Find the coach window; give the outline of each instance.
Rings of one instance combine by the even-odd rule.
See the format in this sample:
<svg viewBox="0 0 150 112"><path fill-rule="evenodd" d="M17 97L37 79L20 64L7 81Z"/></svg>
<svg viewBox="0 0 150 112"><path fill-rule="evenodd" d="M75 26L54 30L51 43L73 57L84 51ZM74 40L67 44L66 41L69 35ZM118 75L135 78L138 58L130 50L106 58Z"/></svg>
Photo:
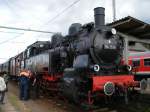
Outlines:
<svg viewBox="0 0 150 112"><path fill-rule="evenodd" d="M133 66L135 67L140 66L140 60L133 60L132 63Z"/></svg>
<svg viewBox="0 0 150 112"><path fill-rule="evenodd" d="M146 66L150 66L150 59L144 59L144 65Z"/></svg>
<svg viewBox="0 0 150 112"><path fill-rule="evenodd" d="M32 49L28 48L26 54L26 55L28 59L31 55L31 50Z"/></svg>

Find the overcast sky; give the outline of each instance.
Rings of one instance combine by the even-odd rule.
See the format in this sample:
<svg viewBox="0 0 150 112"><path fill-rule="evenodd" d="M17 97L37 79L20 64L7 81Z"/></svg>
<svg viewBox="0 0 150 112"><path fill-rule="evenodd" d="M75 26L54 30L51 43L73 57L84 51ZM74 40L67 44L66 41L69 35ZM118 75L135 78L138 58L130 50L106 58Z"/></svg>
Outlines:
<svg viewBox="0 0 150 112"><path fill-rule="evenodd" d="M94 8L99 6L101 7L105 7L105 11L106 13L105 17L106 19L106 23L108 23L112 22L112 0L81 0L74 5L56 18L52 20L52 18L53 18L63 10L77 0L0 0L0 26L9 26L14 27L27 28L57 32L62 32L63 35L67 34L70 24L79 22L83 24L88 22L92 22L93 20L93 10ZM0 63L4 62L11 57L14 56L22 51L29 45L34 42L38 40L50 40L51 34L45 34L29 32L18 31L5 29L0 28ZM150 23L150 0L116 0L117 18L118 19L120 19L129 15L148 23Z"/></svg>

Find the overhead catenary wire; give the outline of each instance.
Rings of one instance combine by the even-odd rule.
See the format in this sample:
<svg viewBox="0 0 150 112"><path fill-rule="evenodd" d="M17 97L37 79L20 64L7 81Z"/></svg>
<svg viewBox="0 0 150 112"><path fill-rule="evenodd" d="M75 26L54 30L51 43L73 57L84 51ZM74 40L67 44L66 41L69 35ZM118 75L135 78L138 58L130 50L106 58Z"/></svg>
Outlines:
<svg viewBox="0 0 150 112"><path fill-rule="evenodd" d="M17 16L20 17L20 13L19 15L15 10L23 10L23 6L22 8L21 6L17 4L17 8L16 5L15 3L14 5L14 2L10 0L4 0L5 5L9 8L12 13ZM30 14L31 13L27 13L29 17L31 15L32 17L33 18L34 18L39 21L39 18L35 17L35 16Z"/></svg>
<svg viewBox="0 0 150 112"><path fill-rule="evenodd" d="M15 41L11 41L11 43L23 44L26 44L23 42Z"/></svg>
<svg viewBox="0 0 150 112"><path fill-rule="evenodd" d="M67 10L71 8L80 1L82 0L77 0L75 1L61 11L53 17L48 21L41 26L42 27L51 23L56 19L66 12ZM42 35L40 34L38 37L40 37Z"/></svg>
<svg viewBox="0 0 150 112"><path fill-rule="evenodd" d="M17 30L30 31L35 32L44 33L55 34L56 32L43 31L39 30L28 29L20 28L12 27L4 26L0 26L0 28L8 29ZM26 33L16 33L19 34L21 35L18 35L10 39L8 39L4 41L0 42L0 46L1 45L8 42L21 36L25 34ZM6 32L8 33L14 33L16 32ZM1 32L5 32L6 33L5 31L0 31Z"/></svg>
<svg viewBox="0 0 150 112"><path fill-rule="evenodd" d="M8 29L15 30L29 31L34 32L44 33L55 34L56 32L45 31L30 29L20 28L12 27L4 26L0 26L0 28ZM41 26L45 26L45 24L50 23L54 20L60 16L66 11L74 5L80 1L81 0L77 0L75 1L63 10L51 19L43 25ZM15 39L21 36L22 35L24 35L24 33L18 36L16 36L10 39L6 40L2 42L0 42L0 46L1 45L10 41L11 40ZM11 8L7 2L8 7L11 9L12 7ZM14 14L17 15L19 14Z"/></svg>
<svg viewBox="0 0 150 112"><path fill-rule="evenodd" d="M5 31L0 30L1 33L5 33L16 34L25 34L20 32L15 32Z"/></svg>
<svg viewBox="0 0 150 112"><path fill-rule="evenodd" d="M57 32L46 31L31 29L20 28L14 27L4 26L0 26L0 28L8 29L15 30L29 31L34 32L47 33L54 34ZM47 22L46 23L41 26L44 26L46 24L50 23L54 20L60 16L65 12L76 4L80 1L82 0L77 0L75 1L67 7L61 11L55 16ZM10 39L6 40L2 42L0 42L0 44L7 43L9 41L19 37L20 36L15 36L17 37L14 37ZM23 32L22 36L24 34Z"/></svg>
<svg viewBox="0 0 150 112"><path fill-rule="evenodd" d="M48 21L41 26L44 26L52 22L64 13L69 9L79 2L80 1L82 0L77 0L75 1L69 5L69 6L65 8L53 17Z"/></svg>
<svg viewBox="0 0 150 112"><path fill-rule="evenodd" d="M55 34L56 32L46 31L31 29L20 28L14 27L4 26L0 26L0 28L8 29L17 30L29 31L34 32L47 33ZM79 2L81 0L77 0L75 1L67 7L60 12L55 16L49 20L49 21L42 25L43 26L49 23L50 23L61 15L66 11Z"/></svg>
<svg viewBox="0 0 150 112"><path fill-rule="evenodd" d="M1 60L5 60L9 58L0 58Z"/></svg>
<svg viewBox="0 0 150 112"><path fill-rule="evenodd" d="M12 13L17 17L20 17L18 14L11 5L8 0L3 0L3 2L1 2L7 6L7 7L11 12Z"/></svg>
<svg viewBox="0 0 150 112"><path fill-rule="evenodd" d="M14 30L18 30L29 31L41 33L52 33L52 34L56 32L44 31L37 30L29 29L19 28L4 26L0 26L0 28L9 29ZM15 11L13 6L11 2L10 4L8 0L4 0L5 5L9 8L9 9L15 16L19 17L21 16L17 14L19 13L15 13L17 12ZM12 32L0 31L0 32L5 33L12 33L16 34L14 33L19 34L23 34L21 36L25 34L25 32L23 33ZM15 37L13 38L12 38L2 42L0 42L1 44L9 42L11 40L16 39L16 37ZM17 38L19 37L18 35Z"/></svg>
<svg viewBox="0 0 150 112"><path fill-rule="evenodd" d="M4 26L0 26L0 28L8 29L17 30L27 31L36 32L45 33L49 33L53 34L57 32L45 31L32 29L19 28L15 27Z"/></svg>
<svg viewBox="0 0 150 112"><path fill-rule="evenodd" d="M17 12L16 14L16 12L12 6L12 4L10 4L8 0L4 0L4 2L3 3L8 7L12 14L13 13L15 16L20 17L20 14L19 16ZM22 35L26 34L24 33L26 32L22 33L12 32L0 31L0 32L5 33L9 33L14 34L12 33L17 34L22 34L19 36L16 36L10 39L8 39L4 41L0 42L0 46L1 45L10 41L11 40L15 39L21 36ZM25 30L22 28L18 28L12 27L2 26L1 28L15 30L22 30L26 31L26 28ZM29 30L29 29L28 28L28 30Z"/></svg>
<svg viewBox="0 0 150 112"><path fill-rule="evenodd" d="M21 35L18 35L10 39L5 40L1 42L0 41L0 45L1 45L8 42L21 36L23 34L19 34Z"/></svg>

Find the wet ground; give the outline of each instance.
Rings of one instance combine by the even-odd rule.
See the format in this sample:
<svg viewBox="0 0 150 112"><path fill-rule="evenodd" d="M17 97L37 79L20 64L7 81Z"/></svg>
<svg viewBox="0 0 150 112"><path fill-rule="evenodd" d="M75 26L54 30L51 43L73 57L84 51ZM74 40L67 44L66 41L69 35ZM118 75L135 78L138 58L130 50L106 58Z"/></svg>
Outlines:
<svg viewBox="0 0 150 112"><path fill-rule="evenodd" d="M20 101L19 98L19 92L18 85L14 82L10 82L8 86L9 90L6 94L5 104L4 105L7 105L8 103L12 105L16 110L16 112L76 112L79 110L76 110L76 106L68 103L69 102L64 102L63 100L57 99L57 97L49 96L51 97L44 97L41 95L39 99L33 100L31 99L27 101ZM4 112L8 112L10 111L6 111ZM3 111L2 112L5 110L3 108ZM1 106L4 107L3 105ZM67 103L67 105L65 104ZM12 112L11 110L10 112Z"/></svg>
<svg viewBox="0 0 150 112"><path fill-rule="evenodd" d="M18 93L19 93L17 84L13 82L10 82L9 85L9 91L6 93L5 104L0 106L0 112L83 112L87 110L80 109L80 107L68 102L68 101L58 99L58 97L51 96L47 97L43 97L41 94L41 97L39 99L33 100L31 99L27 101L20 101L18 97ZM142 94L143 95L137 95L133 98L135 99L130 100L128 105L124 104L124 102L116 101L112 103L104 104L103 105L103 101L101 102L100 103L98 108L89 111L92 112L150 112L150 89L149 89Z"/></svg>

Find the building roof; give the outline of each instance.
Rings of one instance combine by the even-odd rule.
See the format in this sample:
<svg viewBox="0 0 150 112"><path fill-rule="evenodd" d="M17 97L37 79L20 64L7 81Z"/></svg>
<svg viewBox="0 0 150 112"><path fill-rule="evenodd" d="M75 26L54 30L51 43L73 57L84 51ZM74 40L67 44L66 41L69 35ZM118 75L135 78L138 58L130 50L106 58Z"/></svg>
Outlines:
<svg viewBox="0 0 150 112"><path fill-rule="evenodd" d="M128 16L126 17L111 23L107 24L107 25L117 29L117 31L130 35L134 36L141 39L150 39L150 24L144 22L130 16Z"/></svg>

